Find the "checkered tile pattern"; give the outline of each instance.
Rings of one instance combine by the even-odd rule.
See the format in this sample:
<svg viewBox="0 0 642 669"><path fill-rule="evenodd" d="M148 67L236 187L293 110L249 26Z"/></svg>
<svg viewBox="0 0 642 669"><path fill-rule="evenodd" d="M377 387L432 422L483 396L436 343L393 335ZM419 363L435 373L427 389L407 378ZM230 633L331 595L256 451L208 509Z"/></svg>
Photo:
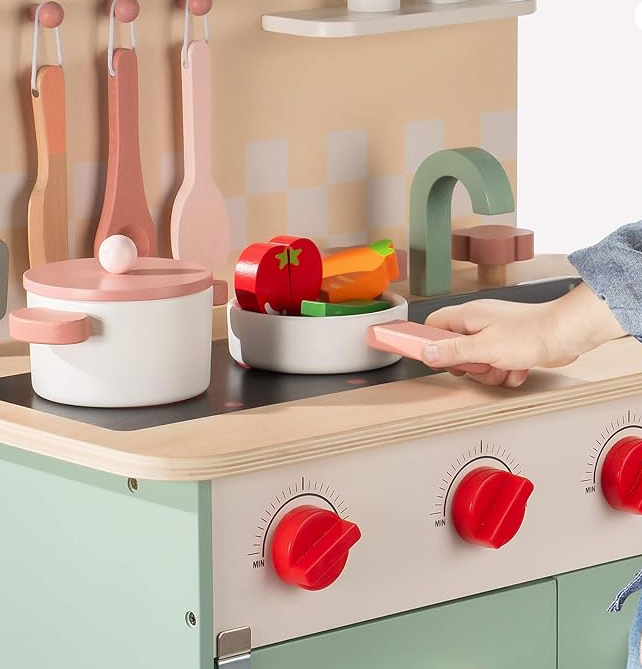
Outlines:
<svg viewBox="0 0 642 669"><path fill-rule="evenodd" d="M392 238L399 249L408 249L408 205L410 185L415 171L425 157L446 147L444 120L409 121L398 136L404 147L405 173L372 177L369 168L374 137L365 129L339 129L329 133L323 138L326 181L303 187L290 187L289 158L291 147L288 138L272 138L248 143L245 152L245 193L226 197L231 223L231 256L222 278L232 280L235 259L247 244L285 233L313 238L323 249L362 244L384 237ZM105 180L105 165L92 163L76 163L70 167L73 220L98 219L101 200L96 196ZM511 110L483 114L480 120L480 144L504 162L510 174L516 159L516 113ZM181 172L181 154L167 153L162 156L160 170L162 197L159 202L149 202L161 235L167 232L172 194ZM16 173L0 175L0 214L6 225L11 222L17 194L25 189L25 175ZM470 200L464 188L457 185L453 203L454 226L472 224ZM14 275L10 293L10 309L24 302L24 295ZM87 240L76 240L74 220L70 224L70 245L72 249L86 246ZM496 217L493 222L515 224L515 215ZM8 335L5 318L0 325L0 339Z"/></svg>
<svg viewBox="0 0 642 669"><path fill-rule="evenodd" d="M325 135L324 171L327 181L299 188L289 186L288 171L290 144L287 137L249 143L246 153L247 194L227 199L233 227L233 260L247 243L265 240L282 233L311 237L324 248L363 244L384 237L392 238L398 248L408 249L408 206L410 186L414 173L426 156L447 147L445 139L446 124L444 120L428 119L408 122L398 135L404 147L405 173L371 176L369 168L374 137L365 129L336 130ZM479 145L493 153L505 165L510 177L514 180L516 157L516 111L485 112L479 119ZM473 215L469 196L460 183L456 188L453 203L453 216L455 228L473 224L479 217ZM492 218L494 222L514 225L516 221L514 214ZM233 271L233 261L228 271Z"/></svg>

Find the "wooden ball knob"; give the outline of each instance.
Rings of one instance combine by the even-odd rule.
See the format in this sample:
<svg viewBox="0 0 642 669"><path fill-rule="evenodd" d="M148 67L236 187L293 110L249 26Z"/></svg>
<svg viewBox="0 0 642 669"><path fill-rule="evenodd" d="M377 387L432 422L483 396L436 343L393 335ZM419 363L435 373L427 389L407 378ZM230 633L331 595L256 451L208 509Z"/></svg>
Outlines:
<svg viewBox="0 0 642 669"><path fill-rule="evenodd" d="M138 256L136 244L129 237L122 235L112 235L104 240L99 248L99 262L103 269L111 274L123 274L131 271L135 265Z"/></svg>
<svg viewBox="0 0 642 669"><path fill-rule="evenodd" d="M506 281L506 266L514 262L528 260L534 257L534 231L503 225L480 225L472 228L457 230L452 233L452 259L471 262L478 265L478 278L480 282L489 285L503 285Z"/></svg>
<svg viewBox="0 0 642 669"><path fill-rule="evenodd" d="M140 11L140 5L138 0L118 0L114 9L114 15L117 20L123 23L130 23L138 18ZM112 0L105 0L104 8L105 14L109 15L112 4Z"/></svg>
<svg viewBox="0 0 642 669"><path fill-rule="evenodd" d="M53 29L58 27L62 24L65 15L63 7L59 3L52 1L43 4L40 10L39 19L42 26L46 28ZM28 7L28 14L31 21L35 21L36 13L39 5L35 4Z"/></svg>
<svg viewBox="0 0 642 669"><path fill-rule="evenodd" d="M203 16L207 14L212 10L213 4L213 0L189 0L189 10L193 15L198 16ZM177 0L177 6L181 9L185 9L185 5L187 0Z"/></svg>

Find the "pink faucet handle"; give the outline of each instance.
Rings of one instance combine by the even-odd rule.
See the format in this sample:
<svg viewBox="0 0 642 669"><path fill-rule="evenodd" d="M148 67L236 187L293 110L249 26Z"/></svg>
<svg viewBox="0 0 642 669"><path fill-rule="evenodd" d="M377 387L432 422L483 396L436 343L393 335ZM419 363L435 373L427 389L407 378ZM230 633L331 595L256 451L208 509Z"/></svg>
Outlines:
<svg viewBox="0 0 642 669"><path fill-rule="evenodd" d="M452 236L452 259L471 262L478 265L478 278L480 283L488 285L506 285L506 267L513 262L528 260L534 257L534 235L533 231L505 225L481 225L475 227L453 231Z"/></svg>

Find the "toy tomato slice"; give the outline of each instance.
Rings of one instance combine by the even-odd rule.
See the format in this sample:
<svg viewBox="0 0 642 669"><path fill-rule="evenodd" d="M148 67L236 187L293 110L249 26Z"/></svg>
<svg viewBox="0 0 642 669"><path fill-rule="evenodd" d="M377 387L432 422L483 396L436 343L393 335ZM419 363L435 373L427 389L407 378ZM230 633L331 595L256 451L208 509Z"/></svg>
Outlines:
<svg viewBox="0 0 642 669"><path fill-rule="evenodd" d="M235 279L235 292L240 307L245 310L266 313L281 313L287 310L290 303L290 290L289 261L288 247L282 244L264 243L255 243L250 245L243 251L236 264Z"/></svg>
<svg viewBox="0 0 642 669"><path fill-rule="evenodd" d="M322 280L323 266L320 252L313 240L284 235L273 238L270 243L284 245L288 248L289 260L290 290L290 297L287 307L288 315L301 315L301 303L305 300L316 300L320 292Z"/></svg>

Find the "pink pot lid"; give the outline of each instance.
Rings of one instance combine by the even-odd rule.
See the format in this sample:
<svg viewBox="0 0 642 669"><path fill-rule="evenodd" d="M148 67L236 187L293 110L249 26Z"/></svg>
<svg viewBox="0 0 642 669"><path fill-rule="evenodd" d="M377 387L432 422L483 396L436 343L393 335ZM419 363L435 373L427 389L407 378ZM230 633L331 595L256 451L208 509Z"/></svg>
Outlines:
<svg viewBox="0 0 642 669"><path fill-rule="evenodd" d="M189 262L162 258L141 257L137 259L132 270L124 274L111 274L104 270L95 258L78 259L46 264L29 270L24 274L23 283L25 289L32 294L58 299L80 301L137 301L154 300L185 296L206 290L213 286L213 275L198 265Z"/></svg>

